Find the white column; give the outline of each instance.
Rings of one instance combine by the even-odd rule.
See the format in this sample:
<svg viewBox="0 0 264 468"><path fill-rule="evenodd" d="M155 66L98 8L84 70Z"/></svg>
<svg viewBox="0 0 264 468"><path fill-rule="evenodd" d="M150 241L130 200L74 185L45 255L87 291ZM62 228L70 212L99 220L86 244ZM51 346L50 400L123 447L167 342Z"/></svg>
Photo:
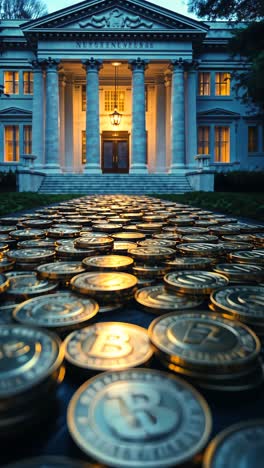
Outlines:
<svg viewBox="0 0 264 468"><path fill-rule="evenodd" d="M60 140L59 135L59 83L58 74L59 62L58 60L48 59L46 62L46 110L46 133L45 131L46 139L46 154L45 169L51 171L56 171L60 170L59 158L60 154L59 144Z"/></svg>
<svg viewBox="0 0 264 468"><path fill-rule="evenodd" d="M145 93L145 70L147 65L146 61L142 60L139 58L130 62L129 66L132 71L132 139L131 164L130 173L147 173L146 154L146 116Z"/></svg>
<svg viewBox="0 0 264 468"><path fill-rule="evenodd" d="M165 77L165 82L166 104L166 167L167 171L169 171L171 164L171 126L172 122L171 107L171 74L166 74Z"/></svg>
<svg viewBox="0 0 264 468"><path fill-rule="evenodd" d="M166 106L165 95L165 87L164 80L156 85L156 173L164 173L166 170L166 115L165 110Z"/></svg>
<svg viewBox="0 0 264 468"><path fill-rule="evenodd" d="M97 60L93 58L82 62L86 71L86 159L85 172L101 173L100 154L100 130L99 107L99 72L102 67L102 60Z"/></svg>
<svg viewBox="0 0 264 468"><path fill-rule="evenodd" d="M198 63L194 62L189 65L187 75L187 104L186 133L187 137L186 142L187 162L188 166L192 168L196 167L196 163L194 158L197 153L197 73L196 69Z"/></svg>
<svg viewBox="0 0 264 468"><path fill-rule="evenodd" d="M66 79L64 74L61 74L59 78L59 106L60 110L59 115L59 119L60 139L60 165L62 169L65 165L65 97Z"/></svg>
<svg viewBox="0 0 264 468"><path fill-rule="evenodd" d="M74 155L73 144L73 81L71 75L67 76L66 80L65 99L65 152L64 171L69 172L73 171L73 163L74 163L73 159Z"/></svg>
<svg viewBox="0 0 264 468"><path fill-rule="evenodd" d="M44 163L44 97L44 80L43 71L44 65L43 61L36 61L32 61L32 65L34 78L33 79L33 99L32 126L32 154L37 157L34 163L35 168L42 168Z"/></svg>
<svg viewBox="0 0 264 468"><path fill-rule="evenodd" d="M184 81L184 61L181 59L173 61L171 65L172 73L172 120L171 143L171 153L172 155L170 172L177 172L182 169L185 169L185 104Z"/></svg>

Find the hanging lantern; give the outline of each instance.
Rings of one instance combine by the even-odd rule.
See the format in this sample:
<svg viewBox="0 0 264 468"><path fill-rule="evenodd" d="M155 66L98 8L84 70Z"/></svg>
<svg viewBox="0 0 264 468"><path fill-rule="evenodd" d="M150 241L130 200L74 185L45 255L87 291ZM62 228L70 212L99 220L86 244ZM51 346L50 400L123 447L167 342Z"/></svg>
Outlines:
<svg viewBox="0 0 264 468"><path fill-rule="evenodd" d="M117 67L121 64L117 62L113 63L113 65L115 68L115 83L114 102L114 112L109 115L110 119L111 125L115 126L119 126L121 122L122 116L123 115L118 112L117 98L118 96L118 84Z"/></svg>

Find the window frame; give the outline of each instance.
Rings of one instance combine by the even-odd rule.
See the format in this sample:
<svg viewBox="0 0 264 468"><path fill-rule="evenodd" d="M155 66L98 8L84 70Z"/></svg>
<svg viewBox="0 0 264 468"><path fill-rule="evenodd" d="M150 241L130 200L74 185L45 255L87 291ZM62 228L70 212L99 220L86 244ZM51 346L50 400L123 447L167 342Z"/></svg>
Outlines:
<svg viewBox="0 0 264 468"><path fill-rule="evenodd" d="M197 130L197 154L204 154L209 155L210 153L210 126L208 125L198 125ZM200 141L200 131L203 135L203 137ZM207 131L207 139L204 138L204 136ZM199 148L202 147L202 152L199 152ZM205 149L207 145L207 149L208 151L207 153Z"/></svg>
<svg viewBox="0 0 264 468"><path fill-rule="evenodd" d="M34 89L34 84L33 86L34 80L34 76L32 71L30 70L24 70L23 73L23 94L26 95L33 95ZM26 92L25 88L26 84L28 87L28 92ZM25 81L25 74L28 74L28 77Z"/></svg>
<svg viewBox="0 0 264 468"><path fill-rule="evenodd" d="M211 96L211 72L207 71L202 71L198 72L198 96ZM200 78L204 78L204 75L208 75L208 82L204 81L205 80ZM206 87L208 87L208 92L206 93L204 92ZM202 90L203 92L200 91Z"/></svg>
<svg viewBox="0 0 264 468"><path fill-rule="evenodd" d="M7 163L18 163L20 159L20 127L18 124L4 125L4 162ZM8 160L7 157L7 147L9 143L11 143L12 149L12 160ZM6 135L8 127L12 129L12 140L8 141L7 142L7 137Z"/></svg>
<svg viewBox="0 0 264 468"><path fill-rule="evenodd" d="M4 70L4 93L10 95L19 95L20 93L20 75L19 70ZM7 73L11 73L12 75L12 80L8 80L6 79L6 75ZM12 91L9 90L11 89L7 89L6 83L11 84L12 88ZM16 81L15 77L17 73L17 79Z"/></svg>
<svg viewBox="0 0 264 468"><path fill-rule="evenodd" d="M215 71L214 83L215 89L215 96L220 97L230 97L231 95L231 73L228 71ZM228 89L228 93L222 93L222 87L224 86ZM229 78L225 77L223 80L221 79L222 75L229 75ZM219 75L219 81L217 81L217 75ZM217 90L221 91L218 94Z"/></svg>
<svg viewBox="0 0 264 468"><path fill-rule="evenodd" d="M214 163L221 164L229 164L231 161L231 126L229 125L225 125L221 124L223 125L214 125ZM223 129L227 129L228 131L228 139L226 140L223 139ZM224 153L229 155L228 156L228 160L223 160L223 146L224 148ZM219 132L219 139L217 141L217 132ZM217 160L217 153L219 154L219 158ZM221 132L218 131L221 129Z"/></svg>
<svg viewBox="0 0 264 468"><path fill-rule="evenodd" d="M23 126L23 154L32 154L32 125L28 124L24 125ZM27 134L28 132L28 136Z"/></svg>

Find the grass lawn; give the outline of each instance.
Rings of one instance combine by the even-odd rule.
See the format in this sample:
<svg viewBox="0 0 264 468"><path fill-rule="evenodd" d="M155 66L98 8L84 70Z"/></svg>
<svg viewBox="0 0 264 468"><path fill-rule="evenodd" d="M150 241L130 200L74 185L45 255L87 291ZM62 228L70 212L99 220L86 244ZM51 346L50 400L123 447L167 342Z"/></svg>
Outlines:
<svg viewBox="0 0 264 468"><path fill-rule="evenodd" d="M26 192L22 193L12 192L8 192L4 193L0 193L0 216L13 212L36 208L40 206L47 205L79 197L79 195L70 194L56 195L44 195L33 192Z"/></svg>
<svg viewBox="0 0 264 468"><path fill-rule="evenodd" d="M264 222L264 193L230 192L192 192L181 195L163 195L155 194L154 196L163 199L175 201L181 203L199 207L210 210L221 212L240 217L249 218Z"/></svg>

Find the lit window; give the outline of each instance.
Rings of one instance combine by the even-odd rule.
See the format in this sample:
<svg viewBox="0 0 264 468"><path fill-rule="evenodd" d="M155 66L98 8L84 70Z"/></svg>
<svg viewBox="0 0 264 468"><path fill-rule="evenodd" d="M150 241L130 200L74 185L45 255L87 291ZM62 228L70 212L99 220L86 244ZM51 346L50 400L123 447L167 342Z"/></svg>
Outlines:
<svg viewBox="0 0 264 468"><path fill-rule="evenodd" d="M32 95L33 93L33 72L31 72L25 71L27 72L23 72L23 91L25 95L30 94Z"/></svg>
<svg viewBox="0 0 264 468"><path fill-rule="evenodd" d="M86 85L82 85L82 111L86 111Z"/></svg>
<svg viewBox="0 0 264 468"><path fill-rule="evenodd" d="M4 90L5 94L19 94L19 75L18 71L7 71L5 72L4 73Z"/></svg>
<svg viewBox="0 0 264 468"><path fill-rule="evenodd" d="M228 127L215 127L215 162L225 163L229 163L230 161L230 128Z"/></svg>
<svg viewBox="0 0 264 468"><path fill-rule="evenodd" d="M208 72L200 72L199 75L199 82L198 91L200 96L209 96L210 94L210 73Z"/></svg>
<svg viewBox="0 0 264 468"><path fill-rule="evenodd" d="M231 77L230 73L222 72L217 72L215 75L215 94L218 96L230 96L230 85Z"/></svg>
<svg viewBox="0 0 264 468"><path fill-rule="evenodd" d="M248 129L248 152L250 153L257 152L258 150L258 130L257 126L249 126Z"/></svg>
<svg viewBox="0 0 264 468"><path fill-rule="evenodd" d="M86 162L86 131L84 131L86 130L82 131L82 164L86 164L87 160Z"/></svg>
<svg viewBox="0 0 264 468"><path fill-rule="evenodd" d="M9 126L5 126L5 162L15 162L19 161L19 126L15 125L11 125Z"/></svg>
<svg viewBox="0 0 264 468"><path fill-rule="evenodd" d="M23 131L24 129L24 133L23 138L24 136L23 144L23 148L24 154L32 154L32 126L30 125L25 125Z"/></svg>
<svg viewBox="0 0 264 468"><path fill-rule="evenodd" d="M202 127L198 127L198 154L209 154L209 134L210 128L207 126L200 126Z"/></svg>
<svg viewBox="0 0 264 468"><path fill-rule="evenodd" d="M113 90L106 90L104 93L105 111L108 112L113 112L115 109L115 91ZM117 110L120 112L124 112L125 106L125 92L123 91L118 91L117 94Z"/></svg>

